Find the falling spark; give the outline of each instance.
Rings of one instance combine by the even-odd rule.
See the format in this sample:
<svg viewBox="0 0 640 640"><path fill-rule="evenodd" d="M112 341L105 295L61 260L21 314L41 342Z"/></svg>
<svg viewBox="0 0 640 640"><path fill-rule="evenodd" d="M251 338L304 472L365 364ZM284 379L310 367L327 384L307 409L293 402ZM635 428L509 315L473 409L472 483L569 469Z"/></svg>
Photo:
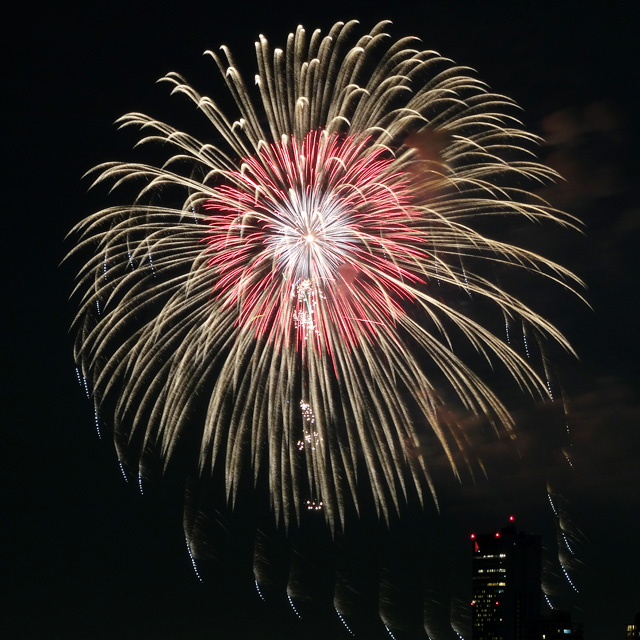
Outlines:
<svg viewBox="0 0 640 640"><path fill-rule="evenodd" d="M295 606L295 605L291 596L288 592L287 597L292 610L298 619L302 619L302 617Z"/></svg>
<svg viewBox="0 0 640 640"><path fill-rule="evenodd" d="M185 538L186 547L187 547L188 554L190 558L193 569L198 580L199 580L202 584L203 580L198 570L197 564L191 550L191 547L188 540Z"/></svg>
<svg viewBox="0 0 640 640"><path fill-rule="evenodd" d="M125 482L129 482L125 469L121 461L118 458L118 464L122 475Z"/></svg>
<svg viewBox="0 0 640 640"><path fill-rule="evenodd" d="M385 628L388 634L392 640L396 640L396 638L395 636L387 625L385 625Z"/></svg>
<svg viewBox="0 0 640 640"><path fill-rule="evenodd" d="M561 562L561 568L565 577L569 584L576 593L580 592L571 579L564 565Z"/></svg>
<svg viewBox="0 0 640 640"><path fill-rule="evenodd" d="M345 617L342 614L336 607L335 610L339 618L343 625L350 635L355 636L354 632L351 629L346 621Z"/></svg>
<svg viewBox="0 0 640 640"><path fill-rule="evenodd" d="M94 406L94 423L97 433L99 439L102 439L102 436L100 428L100 421L99 417L98 408L97 406Z"/></svg>

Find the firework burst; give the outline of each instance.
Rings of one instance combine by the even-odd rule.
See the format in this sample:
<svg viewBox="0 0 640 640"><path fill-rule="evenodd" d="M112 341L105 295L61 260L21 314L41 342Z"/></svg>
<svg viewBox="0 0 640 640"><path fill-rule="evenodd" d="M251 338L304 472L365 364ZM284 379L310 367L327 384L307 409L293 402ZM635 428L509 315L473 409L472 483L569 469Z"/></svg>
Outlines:
<svg viewBox="0 0 640 640"><path fill-rule="evenodd" d="M469 70L420 47L417 38L390 41L383 22L358 39L352 22L336 24L326 37L297 28L283 49L272 50L263 36L256 44L258 71L255 91L246 85L226 48L211 53L236 103L236 113L229 118L212 98L202 96L175 72L162 79L177 93L191 100L212 126L212 142L204 142L141 113L126 114L119 124L142 130L141 143L157 143L168 156L156 163L116 162L97 166L97 182L139 185L130 203L101 210L75 226L76 253L91 252L78 277L75 357L100 411L110 414L120 460L144 476L153 459L168 460L197 441L198 473L223 477L227 498L235 502L246 475L267 485L276 518L290 524L312 503L334 529L344 523L346 514L370 499L384 519L410 496L435 492L421 443L427 430L434 434L457 474L460 460L472 465L459 432L444 415L444 395L452 391L465 410L508 432L513 427L510 415L493 391L453 350L460 335L491 362L500 362L523 389L546 395L546 384L519 350L461 309L460 296L489 302L509 324L522 323L538 337L571 348L556 328L488 275L487 265L537 274L571 289L579 283L568 270L525 248L506 243L486 232L495 219L503 226L520 219L575 227L575 222L534 195L533 188L556 177L531 153L537 142L513 116L514 106L508 99L490 92Z"/></svg>

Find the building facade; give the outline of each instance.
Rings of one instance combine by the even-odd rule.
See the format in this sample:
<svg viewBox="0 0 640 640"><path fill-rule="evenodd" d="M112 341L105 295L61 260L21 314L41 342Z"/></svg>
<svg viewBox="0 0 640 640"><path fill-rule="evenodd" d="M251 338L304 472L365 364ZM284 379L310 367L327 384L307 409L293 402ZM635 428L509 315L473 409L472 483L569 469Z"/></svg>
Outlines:
<svg viewBox="0 0 640 640"><path fill-rule="evenodd" d="M553 610L546 615L542 616L540 628L541 632L541 640L584 640L582 625L578 623L573 623L570 611Z"/></svg>
<svg viewBox="0 0 640 640"><path fill-rule="evenodd" d="M640 640L640 612L636 614L634 623L627 625L626 632L625 640Z"/></svg>
<svg viewBox="0 0 640 640"><path fill-rule="evenodd" d="M509 525L499 531L471 536L472 550L472 640L540 640L541 568L541 537L517 531L511 517Z"/></svg>

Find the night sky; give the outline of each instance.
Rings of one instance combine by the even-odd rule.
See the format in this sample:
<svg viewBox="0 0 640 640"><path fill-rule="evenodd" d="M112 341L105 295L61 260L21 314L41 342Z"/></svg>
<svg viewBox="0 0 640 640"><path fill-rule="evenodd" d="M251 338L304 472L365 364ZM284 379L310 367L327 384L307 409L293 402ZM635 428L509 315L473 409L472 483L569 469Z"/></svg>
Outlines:
<svg viewBox="0 0 640 640"><path fill-rule="evenodd" d="M114 119L129 111L141 111L169 121L180 108L156 80L170 70L180 71L203 93L225 90L204 50L227 44L247 78L254 74L253 42L261 32L277 47L298 24L325 31L336 21L357 18L366 31L381 19L392 19L392 36L417 35L427 47L473 68L494 90L514 98L522 107L525 126L547 139L541 154L567 179L546 192L549 201L584 220L585 235L546 232L544 250L584 278L591 309L565 296L541 300L552 320L567 334L579 355L579 361L563 356L555 363L568 403L573 469L568 473L562 460L546 453L554 410L521 397L513 409L522 430L523 459L504 459L497 445L486 452L496 471L487 481L459 486L444 482L441 514L410 515L399 527L418 549L423 529L431 544L450 556L442 598L467 598L470 578L469 533L501 527L512 512L523 529L549 537L553 532L544 483L550 475L557 483L578 543L575 582L581 593L560 598L584 626L586 640L617 640L640 607L640 392L637 289L640 206L638 195L637 47L630 2L614 2L592 13L583 2L514 3L518 8L477 2L301 3L296 5L200 2L114 2L99 7L66 3L14 6L17 17L4 20L11 44L4 54L5 145L3 261L3 431L8 461L3 467L5 609L0 625L5 638L92 638L337 639L349 637L332 611L320 584L317 609L298 622L281 593L264 605L257 597L242 557L203 567L204 585L194 575L182 532L179 483L169 477L141 497L134 482L124 483L106 428L100 441L94 428L92 408L76 383L69 326L75 309L68 301L74 277L73 265L59 265L71 245L64 237L79 219L107 204L104 191L89 193L84 173L99 162L128 158L134 137L115 132ZM309 554L317 542L321 558L327 543L323 539L300 541ZM362 522L356 535L371 543L372 564L377 551ZM364 623L359 637L374 638L381 631ZM395 529L380 544L394 544Z"/></svg>

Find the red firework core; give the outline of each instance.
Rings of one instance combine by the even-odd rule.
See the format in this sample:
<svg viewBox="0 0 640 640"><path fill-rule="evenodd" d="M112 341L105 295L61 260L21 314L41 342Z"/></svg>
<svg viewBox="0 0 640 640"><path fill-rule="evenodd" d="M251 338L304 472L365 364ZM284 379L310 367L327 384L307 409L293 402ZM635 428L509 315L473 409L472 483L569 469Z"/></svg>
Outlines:
<svg viewBox="0 0 640 640"><path fill-rule="evenodd" d="M209 211L208 224L209 265L215 272L214 296L227 308L238 308L238 324L268 338L301 343L310 339L319 346L331 350L332 335L354 345L377 334L377 326L394 324L403 310L399 302L414 299L413 287L423 281L426 235L419 225L419 213L411 205L411 194L406 175L394 170L389 151L372 145L369 140L332 136L318 131L309 133L300 144L293 136L276 144L264 145L257 154L242 161L240 170L226 173L226 183L217 187L205 207Z"/></svg>

